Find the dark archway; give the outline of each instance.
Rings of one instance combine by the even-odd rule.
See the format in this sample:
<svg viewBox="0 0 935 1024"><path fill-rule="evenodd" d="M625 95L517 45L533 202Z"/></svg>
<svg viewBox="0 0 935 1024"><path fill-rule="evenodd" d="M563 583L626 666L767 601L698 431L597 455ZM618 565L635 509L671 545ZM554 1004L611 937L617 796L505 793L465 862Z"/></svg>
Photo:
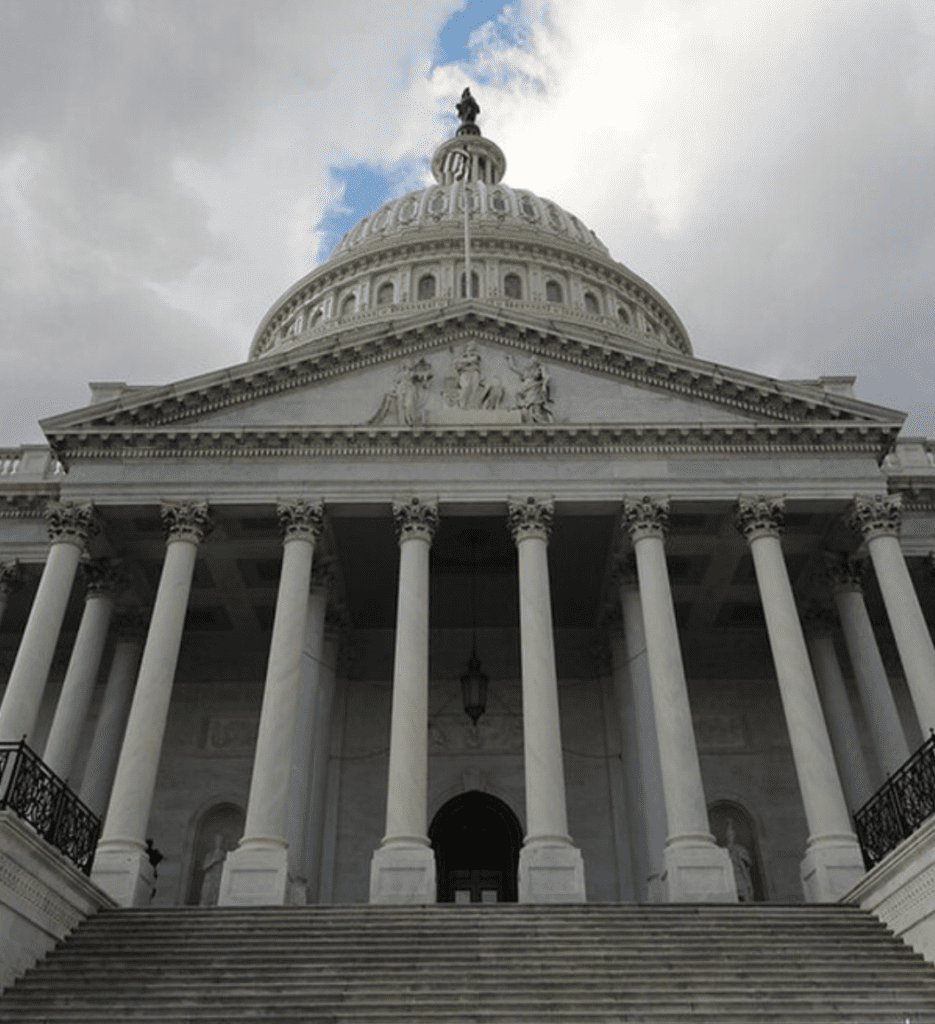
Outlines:
<svg viewBox="0 0 935 1024"><path fill-rule="evenodd" d="M516 816L504 802L493 796L479 791L470 791L448 801L435 816L428 832L436 858L439 902L516 902L519 851L522 844L522 829Z"/></svg>

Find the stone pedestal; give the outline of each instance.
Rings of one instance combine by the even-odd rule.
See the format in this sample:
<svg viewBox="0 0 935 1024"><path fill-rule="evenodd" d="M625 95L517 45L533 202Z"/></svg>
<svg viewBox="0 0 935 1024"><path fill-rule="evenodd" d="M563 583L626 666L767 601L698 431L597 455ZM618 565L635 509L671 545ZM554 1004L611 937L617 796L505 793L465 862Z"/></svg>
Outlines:
<svg viewBox="0 0 935 1024"><path fill-rule="evenodd" d="M585 901L585 884L583 860L580 851L565 837L557 837L552 843L546 838L537 839L534 843L524 845L520 851L518 877L518 894L520 903L576 903Z"/></svg>
<svg viewBox="0 0 935 1024"><path fill-rule="evenodd" d="M434 854L426 839L423 843L414 838L410 841L396 840L380 847L374 852L371 863L370 888L370 902L378 904L424 904L435 903L437 898L436 866Z"/></svg>
<svg viewBox="0 0 935 1024"><path fill-rule="evenodd" d="M255 839L249 846L241 846L229 853L224 864L218 902L218 906L282 906L289 902L290 889L289 878L288 849L283 843L271 842L263 845Z"/></svg>
<svg viewBox="0 0 935 1024"><path fill-rule="evenodd" d="M95 857L92 875L93 881L120 906L126 907L147 906L151 900L155 885L155 878L144 844L133 845L128 839L110 848L99 847Z"/></svg>
<svg viewBox="0 0 935 1024"><path fill-rule="evenodd" d="M663 867L662 882L668 903L686 902L696 903L707 902L736 902L736 884L728 850L714 844L709 834L696 836L684 835L675 837L667 843L663 853Z"/></svg>
<svg viewBox="0 0 935 1024"><path fill-rule="evenodd" d="M863 878L865 871L862 855L853 835L845 833L838 836L825 835L809 840L804 857L800 865L800 874L806 903L836 903Z"/></svg>

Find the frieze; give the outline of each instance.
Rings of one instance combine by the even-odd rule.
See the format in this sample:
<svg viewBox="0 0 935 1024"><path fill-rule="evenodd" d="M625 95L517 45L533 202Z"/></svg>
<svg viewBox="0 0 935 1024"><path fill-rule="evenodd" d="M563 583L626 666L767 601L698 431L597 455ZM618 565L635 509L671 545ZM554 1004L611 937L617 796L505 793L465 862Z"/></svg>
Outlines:
<svg viewBox="0 0 935 1024"><path fill-rule="evenodd" d="M899 537L902 507L902 497L898 494L891 495L856 495L853 506L847 520L849 527L868 541L883 536Z"/></svg>
<svg viewBox="0 0 935 1024"><path fill-rule="evenodd" d="M785 516L785 499L781 497L773 498L761 496L741 496L737 502L734 521L736 527L749 543L765 536L780 537L784 528Z"/></svg>

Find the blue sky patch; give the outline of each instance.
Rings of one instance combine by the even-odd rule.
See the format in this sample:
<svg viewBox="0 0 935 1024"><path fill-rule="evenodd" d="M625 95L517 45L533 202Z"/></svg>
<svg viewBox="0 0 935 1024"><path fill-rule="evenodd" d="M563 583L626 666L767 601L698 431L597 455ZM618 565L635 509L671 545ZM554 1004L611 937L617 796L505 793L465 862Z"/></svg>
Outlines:
<svg viewBox="0 0 935 1024"><path fill-rule="evenodd" d="M486 23L498 19L506 7L512 6L500 0L468 0L460 9L452 14L439 33L433 67L443 64L462 62L466 63L470 61L469 38L472 33ZM509 26L509 21L499 22L497 34L507 42L518 42Z"/></svg>

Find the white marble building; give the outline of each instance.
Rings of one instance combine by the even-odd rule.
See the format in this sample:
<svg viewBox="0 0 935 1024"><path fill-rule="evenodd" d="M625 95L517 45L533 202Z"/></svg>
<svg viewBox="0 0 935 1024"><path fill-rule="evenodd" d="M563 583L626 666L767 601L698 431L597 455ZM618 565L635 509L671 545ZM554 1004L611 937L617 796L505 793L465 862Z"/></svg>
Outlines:
<svg viewBox="0 0 935 1024"><path fill-rule="evenodd" d="M492 901L839 900L865 873L850 816L935 728L935 657L929 624L935 612L935 444L898 437L904 414L858 400L852 378L778 381L696 357L676 311L568 212L528 191L504 185L505 155L468 124L434 154L435 185L392 201L357 224L325 262L279 299L258 327L245 363L160 387L92 383L90 405L42 422L51 447L0 452L1 739L28 741L105 821L91 879L121 904ZM473 653L488 681L485 709L472 721L461 684ZM146 839L164 854L154 881Z"/></svg>

